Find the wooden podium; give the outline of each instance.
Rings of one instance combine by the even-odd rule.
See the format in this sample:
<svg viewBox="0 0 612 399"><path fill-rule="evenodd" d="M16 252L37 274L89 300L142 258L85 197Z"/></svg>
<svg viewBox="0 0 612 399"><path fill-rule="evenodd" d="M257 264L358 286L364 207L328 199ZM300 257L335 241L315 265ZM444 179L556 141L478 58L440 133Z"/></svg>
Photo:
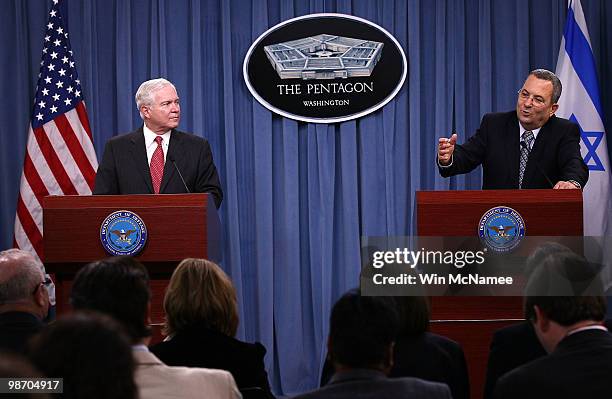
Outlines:
<svg viewBox="0 0 612 399"><path fill-rule="evenodd" d="M519 212L524 220L526 228L525 236L583 236L583 226L582 192L578 190L485 190L481 191L422 191L416 193L417 203L417 236L458 236L463 237L476 236L478 232L478 223L487 210L497 206L508 206ZM468 363L472 398L482 398L489 347L493 331L523 319L522 297L432 297L432 331L449 337L461 343L464 349Z"/></svg>
<svg viewBox="0 0 612 399"><path fill-rule="evenodd" d="M137 214L145 223L148 234L147 242L141 253L136 256L147 268L151 277L152 301L152 320L154 327L163 321L162 301L167 282L174 269L181 260L188 257L204 258L220 261L220 223L214 200L207 194L165 194L161 195L58 196L47 196L43 200L44 252L44 262L48 272L55 275L57 306L57 313L61 314L69 309L69 296L72 279L81 266L92 261L109 257L102 246L100 236L101 224L108 215L118 210L128 210Z"/></svg>

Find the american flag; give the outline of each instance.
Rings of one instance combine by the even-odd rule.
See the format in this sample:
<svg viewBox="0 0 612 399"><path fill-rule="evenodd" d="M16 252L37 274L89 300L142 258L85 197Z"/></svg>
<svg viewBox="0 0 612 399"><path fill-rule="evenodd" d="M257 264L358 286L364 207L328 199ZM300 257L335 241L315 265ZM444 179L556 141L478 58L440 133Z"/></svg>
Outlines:
<svg viewBox="0 0 612 399"><path fill-rule="evenodd" d="M48 195L91 195L98 165L80 83L70 45L68 32L64 25L59 7L60 0L54 0L50 11L44 39L40 71L29 132L15 220L14 246L28 251L43 259L42 243L43 231L42 198Z"/></svg>

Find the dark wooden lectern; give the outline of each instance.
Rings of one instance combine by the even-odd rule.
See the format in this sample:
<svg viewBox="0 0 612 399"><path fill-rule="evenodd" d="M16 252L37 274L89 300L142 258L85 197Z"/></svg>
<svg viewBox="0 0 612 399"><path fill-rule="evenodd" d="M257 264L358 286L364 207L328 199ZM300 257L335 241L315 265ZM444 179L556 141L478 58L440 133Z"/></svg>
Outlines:
<svg viewBox="0 0 612 399"><path fill-rule="evenodd" d="M180 260L189 257L205 258L219 261L220 257L220 223L213 199L207 194L170 194L168 195L121 195L99 196L51 196L43 198L44 252L44 262L48 272L55 275L57 302L57 312L61 313L67 311L70 288L74 276L81 266L89 262L111 256L103 249L100 238L100 228L104 219L113 212L120 210L129 210L136 213L145 223L148 233L147 242L143 250L137 257L149 270L153 294L152 303L152 320L154 324L161 323L163 316L162 307L163 293L172 272Z"/></svg>
<svg viewBox="0 0 612 399"><path fill-rule="evenodd" d="M524 220L526 228L526 236L583 236L583 219L582 194L580 190L487 190L485 191L425 191L417 192L417 235L422 236L474 236L478 234L478 224L485 211L497 206L508 206L519 212ZM433 297L432 302L432 330L460 342L464 348L469 367L472 398L482 398L489 344L494 331L523 319L522 298L518 297Z"/></svg>

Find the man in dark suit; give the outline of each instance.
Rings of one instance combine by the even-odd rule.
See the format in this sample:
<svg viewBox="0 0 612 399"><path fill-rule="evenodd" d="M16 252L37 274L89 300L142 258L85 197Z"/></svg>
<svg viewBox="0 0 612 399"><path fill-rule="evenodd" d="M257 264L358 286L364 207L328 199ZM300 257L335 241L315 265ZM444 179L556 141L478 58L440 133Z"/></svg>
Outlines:
<svg viewBox="0 0 612 399"><path fill-rule="evenodd" d="M494 389L497 382L504 374L514 369L546 355L546 352L538 339L531 323L525 321L505 327L495 332L492 339L490 347L484 391L484 398L489 399L493 398ZM608 329L612 328L612 320L606 320L604 324Z"/></svg>
<svg viewBox="0 0 612 399"><path fill-rule="evenodd" d="M463 145L456 144L457 135L439 139L437 159L440 175L446 177L470 172L479 165L483 165L483 189L529 189L544 188L567 189L583 189L588 179L588 170L580 154L580 132L577 124L555 116L562 89L561 82L552 72L542 69L537 69L531 72L518 94L516 110L511 112L486 114L483 118L480 127L472 137Z"/></svg>
<svg viewBox="0 0 612 399"><path fill-rule="evenodd" d="M532 325L529 321L524 321L503 328L495 332L491 340L484 390L484 399L492 399L495 386L500 377L514 369L547 354L538 339ZM524 274L528 280L533 271L550 255L572 252L569 248L556 242L546 242L538 247L527 259Z"/></svg>
<svg viewBox="0 0 612 399"><path fill-rule="evenodd" d="M0 252L0 350L6 350L19 353L25 353L28 340L42 329L44 325L43 321L48 314L49 306L49 295L47 291L50 282L42 271L42 264L28 252L17 249L11 249Z"/></svg>
<svg viewBox="0 0 612 399"><path fill-rule="evenodd" d="M408 377L413 377L425 380L447 384L451 392L453 399L470 399L469 379L467 365L463 349L460 344L446 337L429 332L430 320L430 306L428 298L419 296L389 297L398 314L399 322L399 328L393 351L394 364L388 374L389 378ZM328 356L325 362L321 378L321 386L327 385L333 374L333 366Z"/></svg>
<svg viewBox="0 0 612 399"><path fill-rule="evenodd" d="M526 317L533 324L535 333L548 355L537 359L506 374L498 382L495 389L495 398L520 398L524 399L549 397L554 398L608 398L612 391L612 336L602 324L606 313L606 302L603 296L603 285L596 279L598 270L576 254L566 252L549 255L533 273L526 287L525 309Z"/></svg>
<svg viewBox="0 0 612 399"><path fill-rule="evenodd" d="M212 194L218 208L221 204L223 195L209 143L203 138L176 130L180 120L180 111L179 98L173 84L165 79L153 79L142 83L137 92L135 98L141 116L144 122L143 126L131 133L114 137L107 142L102 160L98 169L93 194L159 194L195 192Z"/></svg>
<svg viewBox="0 0 612 399"><path fill-rule="evenodd" d="M398 316L391 302L383 298L362 296L356 291L350 291L337 301L332 310L328 343L328 352L335 369L335 373L327 385L317 390L298 396L299 399L383 398L451 398L450 391L446 384L430 382L411 377L391 378L386 377L393 366L393 345L399 326Z"/></svg>

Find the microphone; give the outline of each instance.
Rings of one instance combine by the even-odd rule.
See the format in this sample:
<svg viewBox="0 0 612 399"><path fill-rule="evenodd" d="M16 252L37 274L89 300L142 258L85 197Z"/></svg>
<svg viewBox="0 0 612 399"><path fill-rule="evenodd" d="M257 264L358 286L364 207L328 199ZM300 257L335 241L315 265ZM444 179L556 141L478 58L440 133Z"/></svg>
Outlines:
<svg viewBox="0 0 612 399"><path fill-rule="evenodd" d="M174 166L174 167L178 173L179 176L185 188L187 193L191 193L191 192L186 184L184 179L177 165L173 156L171 156L168 158L170 161Z"/></svg>
<svg viewBox="0 0 612 399"><path fill-rule="evenodd" d="M546 180L552 189L553 187L554 189L554 185L547 175L541 167L538 161L534 159L535 164L538 170L543 176ZM526 142L521 140L520 145L521 147L526 149L527 151L527 155L529 158L531 151L531 149L527 146Z"/></svg>

